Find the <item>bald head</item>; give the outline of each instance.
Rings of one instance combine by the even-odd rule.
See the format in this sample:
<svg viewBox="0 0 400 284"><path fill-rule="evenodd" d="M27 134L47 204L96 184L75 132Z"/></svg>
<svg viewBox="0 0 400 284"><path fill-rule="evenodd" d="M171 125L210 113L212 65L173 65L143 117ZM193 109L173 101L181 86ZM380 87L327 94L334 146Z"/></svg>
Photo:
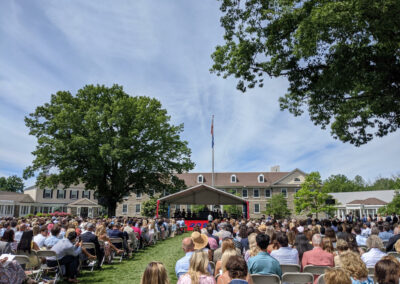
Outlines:
<svg viewBox="0 0 400 284"><path fill-rule="evenodd" d="M312 238L312 243L314 247L317 246L319 247L321 245L322 239L320 234L314 234Z"/></svg>
<svg viewBox="0 0 400 284"><path fill-rule="evenodd" d="M193 240L189 237L185 238L184 238L182 242L182 247L185 252L189 252L194 251L194 245Z"/></svg>

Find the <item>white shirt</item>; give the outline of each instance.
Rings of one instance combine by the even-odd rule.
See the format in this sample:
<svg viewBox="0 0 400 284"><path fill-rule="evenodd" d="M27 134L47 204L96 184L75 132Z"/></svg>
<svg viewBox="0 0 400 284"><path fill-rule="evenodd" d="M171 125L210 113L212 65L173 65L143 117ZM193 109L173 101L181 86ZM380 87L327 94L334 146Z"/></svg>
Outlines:
<svg viewBox="0 0 400 284"><path fill-rule="evenodd" d="M277 250L274 250L269 254L273 257L281 264L299 264L299 258L297 249L295 249L288 247L282 247Z"/></svg>
<svg viewBox="0 0 400 284"><path fill-rule="evenodd" d="M44 247L44 242L46 239L46 237L39 233L39 234L35 236L33 240L34 240L34 241L38 246L40 248Z"/></svg>
<svg viewBox="0 0 400 284"><path fill-rule="evenodd" d="M382 257L388 255L380 250L381 249L375 248L371 248L369 251L363 254L362 254L361 258L368 268L369 267L374 267L375 265Z"/></svg>

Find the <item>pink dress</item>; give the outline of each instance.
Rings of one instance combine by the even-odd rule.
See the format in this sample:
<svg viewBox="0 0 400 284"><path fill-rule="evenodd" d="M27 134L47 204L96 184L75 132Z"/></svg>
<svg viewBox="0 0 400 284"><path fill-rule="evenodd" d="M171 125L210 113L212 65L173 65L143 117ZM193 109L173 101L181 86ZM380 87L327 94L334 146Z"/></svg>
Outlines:
<svg viewBox="0 0 400 284"><path fill-rule="evenodd" d="M214 278L213 276L205 275L201 275L200 277L200 281L197 283L192 283L191 278L189 274L184 274L184 275L180 277L177 283L178 284L214 284L216 283Z"/></svg>

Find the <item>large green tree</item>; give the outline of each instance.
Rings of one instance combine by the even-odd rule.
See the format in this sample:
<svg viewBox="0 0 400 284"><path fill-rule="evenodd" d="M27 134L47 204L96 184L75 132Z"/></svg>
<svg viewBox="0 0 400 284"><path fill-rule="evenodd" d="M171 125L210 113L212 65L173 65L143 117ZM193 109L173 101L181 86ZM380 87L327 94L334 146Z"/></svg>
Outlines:
<svg viewBox="0 0 400 284"><path fill-rule="evenodd" d="M349 192L361 190L352 180L348 179L345 175L341 174L336 174L338 175L332 175L325 180L323 184L323 187L326 192Z"/></svg>
<svg viewBox="0 0 400 284"><path fill-rule="evenodd" d="M7 177L0 177L0 191L20 192L22 193L23 191L24 185L23 180L19 177L15 175L13 175L6 178Z"/></svg>
<svg viewBox="0 0 400 284"><path fill-rule="evenodd" d="M272 216L276 219L280 219L282 218L289 217L291 213L287 205L287 201L283 194L273 194L271 198L269 200L266 206L265 214L268 215Z"/></svg>
<svg viewBox="0 0 400 284"><path fill-rule="evenodd" d="M142 205L141 210L141 214L144 216L154 218L152 217L156 216L157 201L158 198L154 196L151 196L149 200L143 202ZM164 203L160 203L159 210L159 216L163 216L166 217L168 213L168 206Z"/></svg>
<svg viewBox="0 0 400 284"><path fill-rule="evenodd" d="M35 158L31 166L27 167L24 172L25 179L37 175L37 186L55 188L60 184L67 187L72 184L83 183L87 189L95 189L99 203L107 207L109 216L114 216L117 203L132 192L148 193L151 189L157 192L170 192L183 186L183 181L176 178L173 174L191 170L194 166L190 159L191 152L186 141L181 140L180 135L184 125L172 125L166 111L158 100L147 97L133 97L124 92L122 87L117 85L111 87L87 85L74 95L67 91L60 91L52 95L50 102L36 108L35 112L24 119L31 135L37 138L37 146L33 154Z"/></svg>
<svg viewBox="0 0 400 284"><path fill-rule="evenodd" d="M400 125L400 1L396 0L374 1L370 0L345 0L331 1L309 0L222 0L221 9L223 13L221 24L225 31L224 38L225 44L217 46L212 56L214 63L210 71L227 77L232 75L239 79L238 88L245 93L247 87L252 88L256 86L262 87L265 75L272 77L286 76L290 84L286 95L280 99L281 110L287 110L297 117L307 110L312 121L323 128L330 126L333 137L357 146L367 143L375 136L381 137L397 130Z"/></svg>
<svg viewBox="0 0 400 284"><path fill-rule="evenodd" d="M297 214L303 213L301 214L308 213L315 214L318 219L318 214L324 212L330 214L334 209L334 205L327 204L327 200L331 198L331 196L325 190L322 185L322 181L319 172L312 172L306 176L305 180L302 184L300 189L294 196L294 200L295 210Z"/></svg>
<svg viewBox="0 0 400 284"><path fill-rule="evenodd" d="M394 213L397 214L400 212L400 195L399 191L396 191L393 200L385 206L379 208L378 212L386 215L390 215Z"/></svg>

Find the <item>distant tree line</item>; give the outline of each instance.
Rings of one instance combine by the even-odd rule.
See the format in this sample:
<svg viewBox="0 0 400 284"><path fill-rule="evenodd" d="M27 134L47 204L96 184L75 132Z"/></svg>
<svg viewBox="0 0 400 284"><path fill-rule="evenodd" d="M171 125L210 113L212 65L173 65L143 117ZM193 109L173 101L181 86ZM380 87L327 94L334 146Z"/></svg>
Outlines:
<svg viewBox="0 0 400 284"><path fill-rule="evenodd" d="M363 179L360 175L356 175L354 179L350 179L346 176L342 174L338 174L336 175L332 175L325 180L323 182L324 191L329 193L336 192L343 192L364 191L383 190L387 190L400 189L400 175L394 175L389 178L380 177L376 178L374 182L368 182Z"/></svg>

